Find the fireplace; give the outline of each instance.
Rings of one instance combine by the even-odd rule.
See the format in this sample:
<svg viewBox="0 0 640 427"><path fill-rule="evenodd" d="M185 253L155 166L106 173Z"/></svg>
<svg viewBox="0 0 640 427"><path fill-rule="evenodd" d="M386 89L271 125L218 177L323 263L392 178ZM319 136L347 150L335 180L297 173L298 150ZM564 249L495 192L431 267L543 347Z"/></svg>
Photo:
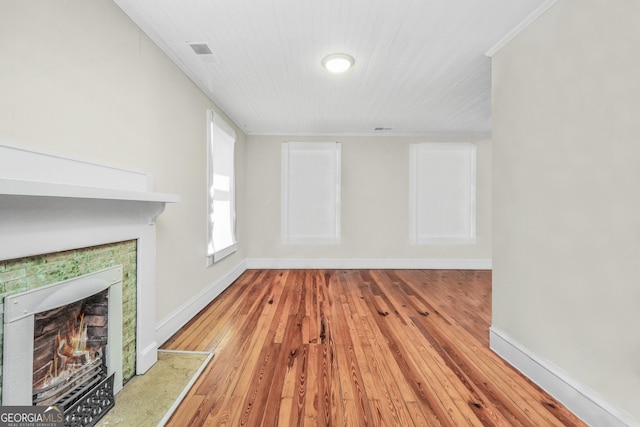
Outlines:
<svg viewBox="0 0 640 427"><path fill-rule="evenodd" d="M59 405L67 408L100 382L108 378L105 353L108 343L108 291L102 291L92 296L45 311L34 314L33 374L32 385L33 405L42 406Z"/></svg>
<svg viewBox="0 0 640 427"><path fill-rule="evenodd" d="M93 426L114 404L114 381L116 377L120 386L122 381L121 335L119 331L108 332L112 328L121 327L122 305L121 279L122 269L118 267L10 296L5 299L5 346L13 351L5 357L4 390L12 389L12 395L25 401L27 392L31 395L31 404L39 406L55 405L64 412L65 425ZM30 381L25 381L25 374L31 365ZM33 329L30 336L24 333L29 327ZM108 343L111 337L115 343Z"/></svg>
<svg viewBox="0 0 640 427"><path fill-rule="evenodd" d="M155 339L155 281L156 219L165 208L165 204L180 201L177 196L152 192L152 179L149 175L34 151L23 147L0 144L0 277L0 281L14 273L3 269L3 260L29 259L49 255L55 259L59 254L98 247L109 247L120 242L132 242L134 249L134 270L125 275L133 277L134 285L124 304L125 310L134 309L132 334L135 338L131 360L136 374L144 374L157 360L157 343ZM103 310L100 304L84 308L90 312L76 315L69 328L83 335L90 321L94 329L86 331L87 339L95 334L98 341L104 341L101 348L85 341L85 350L72 351L78 359L103 359L108 378L113 375L113 392L117 393L122 387L122 370L123 339L126 347L128 337L123 336L122 267L111 264L103 271L90 270L88 274L81 273L74 265L69 278L53 285L38 285L37 290L22 285L0 286L0 304L4 300L4 328L0 330L4 343L0 351L2 358L2 405L34 405L34 381L45 381L42 372L62 368L61 355L54 361L42 361L43 366L34 368L33 353L34 347L47 339L34 337L36 326L64 306L81 304L82 299L102 298L96 294L107 291L108 326L102 332L97 324L104 320L98 319L93 312ZM54 322L66 322L75 316L70 313L64 321L59 319ZM14 282L25 281L24 277L17 277ZM28 344L22 342L24 337L29 337Z"/></svg>
<svg viewBox="0 0 640 427"><path fill-rule="evenodd" d="M122 387L122 267L118 266L39 288L4 298L4 346L13 350L4 353L3 390L10 391L4 400L10 404L21 405L55 405L63 410L68 425L92 425L114 405L114 388Z"/></svg>

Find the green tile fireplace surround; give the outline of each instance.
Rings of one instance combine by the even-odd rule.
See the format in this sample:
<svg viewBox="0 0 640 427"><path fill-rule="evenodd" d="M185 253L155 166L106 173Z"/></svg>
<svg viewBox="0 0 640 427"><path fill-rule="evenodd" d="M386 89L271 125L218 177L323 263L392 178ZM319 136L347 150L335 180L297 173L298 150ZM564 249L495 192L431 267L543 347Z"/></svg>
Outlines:
<svg viewBox="0 0 640 427"><path fill-rule="evenodd" d="M4 298L8 296L81 276L121 264L123 268L123 378L125 382L133 377L136 372L136 309L137 305L136 276L137 244L136 240L121 242L23 258L0 261L0 315L4 316ZM2 371L3 341L3 327L0 321L0 375ZM0 388L2 382L0 377Z"/></svg>

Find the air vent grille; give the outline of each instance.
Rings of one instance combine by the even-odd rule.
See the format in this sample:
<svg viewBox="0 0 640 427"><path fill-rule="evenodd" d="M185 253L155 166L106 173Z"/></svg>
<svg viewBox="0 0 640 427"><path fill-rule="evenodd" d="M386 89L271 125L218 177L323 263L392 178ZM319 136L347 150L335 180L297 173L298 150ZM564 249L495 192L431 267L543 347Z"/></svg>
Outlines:
<svg viewBox="0 0 640 427"><path fill-rule="evenodd" d="M206 43L189 43L189 45L197 55L211 55L212 53L211 49L210 49Z"/></svg>

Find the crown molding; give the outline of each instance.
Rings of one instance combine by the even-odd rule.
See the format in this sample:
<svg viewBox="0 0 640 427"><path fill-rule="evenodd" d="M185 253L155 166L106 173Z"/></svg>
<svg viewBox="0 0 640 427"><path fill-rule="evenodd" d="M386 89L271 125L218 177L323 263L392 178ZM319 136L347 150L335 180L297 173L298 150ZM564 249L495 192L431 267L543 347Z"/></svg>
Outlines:
<svg viewBox="0 0 640 427"><path fill-rule="evenodd" d="M514 38L525 29L548 9L555 4L558 0L547 0L530 14L514 28L509 32L484 54L488 57L492 57Z"/></svg>

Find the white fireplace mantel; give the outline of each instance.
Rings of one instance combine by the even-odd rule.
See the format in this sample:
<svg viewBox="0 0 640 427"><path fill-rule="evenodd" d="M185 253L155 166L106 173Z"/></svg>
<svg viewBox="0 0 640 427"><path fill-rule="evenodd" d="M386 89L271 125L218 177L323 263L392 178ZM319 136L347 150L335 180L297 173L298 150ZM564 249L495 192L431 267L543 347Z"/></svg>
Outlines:
<svg viewBox="0 0 640 427"><path fill-rule="evenodd" d="M57 197L77 199L93 199L135 201L162 202L161 203L180 201L178 197L173 195L146 191L137 191L105 188L59 183L44 182L16 179L0 178L0 194L7 195L29 196L36 197Z"/></svg>
<svg viewBox="0 0 640 427"><path fill-rule="evenodd" d="M137 240L137 326L136 373L143 374L156 362L158 344L155 339L155 296L156 218L165 208L166 203L180 202L179 196L154 192L152 178L144 173L120 169L37 151L14 145L0 144L0 261L129 240Z"/></svg>

